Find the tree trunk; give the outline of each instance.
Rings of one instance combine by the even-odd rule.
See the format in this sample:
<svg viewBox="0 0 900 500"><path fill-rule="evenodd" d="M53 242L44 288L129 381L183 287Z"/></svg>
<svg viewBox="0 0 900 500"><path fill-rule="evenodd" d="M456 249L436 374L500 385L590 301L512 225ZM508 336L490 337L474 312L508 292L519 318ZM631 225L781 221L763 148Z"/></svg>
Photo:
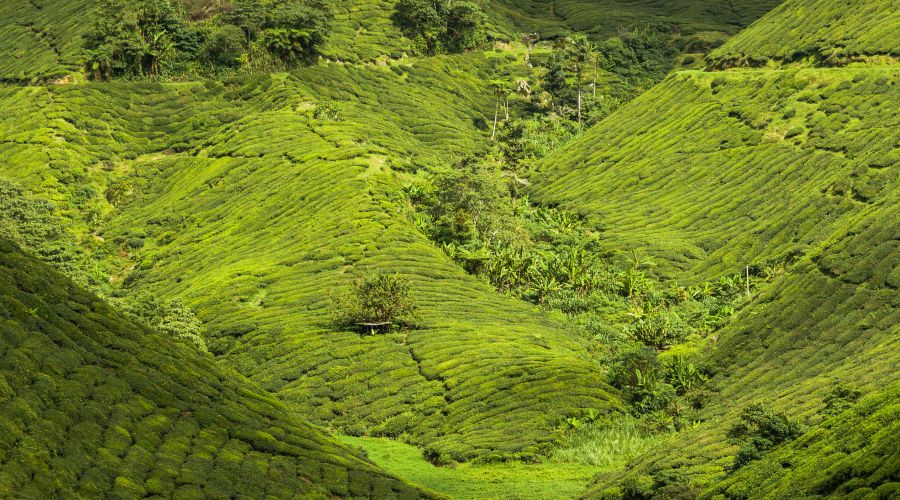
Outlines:
<svg viewBox="0 0 900 500"><path fill-rule="evenodd" d="M509 100L507 96L505 99L505 117L506 121L509 121L510 117L509 112Z"/></svg>
<svg viewBox="0 0 900 500"><path fill-rule="evenodd" d="M582 127L582 89L580 84L579 82L578 91L578 102L577 107L579 129Z"/></svg>
<svg viewBox="0 0 900 500"><path fill-rule="evenodd" d="M492 135L492 140L495 139L497 126L499 115L500 102L500 98L498 97L496 102L495 111L495 112Z"/></svg>

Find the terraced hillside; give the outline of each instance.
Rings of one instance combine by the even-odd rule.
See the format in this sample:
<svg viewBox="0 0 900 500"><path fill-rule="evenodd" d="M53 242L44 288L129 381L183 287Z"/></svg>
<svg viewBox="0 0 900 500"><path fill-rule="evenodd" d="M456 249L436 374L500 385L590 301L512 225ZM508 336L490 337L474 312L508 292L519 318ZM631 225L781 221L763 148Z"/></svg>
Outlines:
<svg viewBox="0 0 900 500"><path fill-rule="evenodd" d="M376 468L327 436L323 431L298 420L282 403L205 355L131 321L45 265L25 255L7 241L0 241L0 415L2 450L0 454L0 494L7 497L96 496L136 497L145 496L255 496L302 497L358 496L414 498L427 495Z"/></svg>
<svg viewBox="0 0 900 500"><path fill-rule="evenodd" d="M211 348L222 360L313 419L347 432L402 436L411 442L432 448L439 459L466 459L495 453L506 455L538 453L555 439L551 429L563 418L589 407L606 412L618 407L617 397L592 363L583 340L512 299L503 298L462 271L424 237L407 216L396 175L391 169L433 168L443 159L476 147L482 136L472 125L482 104L475 73L463 73L455 65L473 65L472 57L428 60L414 66L354 68L340 65L319 66L294 75L256 78L234 88L200 84L147 85L117 84L10 90L5 102L21 104L22 119L5 123L11 138L2 172L59 200L77 186L92 186L97 194L126 182L134 194L119 201L101 235L107 241L129 243L124 275L112 276L135 288L186 298L205 322ZM407 333L372 337L333 329L329 323L330 290L346 289L354 275L375 268L404 274L411 278L424 327ZM330 98L345 103L338 120L314 118L315 103ZM441 102L447 112L437 119L421 112L428 102ZM45 153L66 160L47 163ZM106 260L114 265L121 256L117 252ZM486 72L493 62L483 58Z"/></svg>
<svg viewBox="0 0 900 500"><path fill-rule="evenodd" d="M535 182L534 196L543 202L564 204L590 217L624 248L643 247L670 265L661 271L686 278L707 277L801 254L847 224L848 219L896 187L898 110L893 104L900 96L897 70L890 66L837 69L759 70L726 73L682 72L674 75L541 163Z"/></svg>
<svg viewBox="0 0 900 500"><path fill-rule="evenodd" d="M538 31L551 36L562 28L604 37L615 35L618 28L653 23L662 23L674 26L684 33L712 32L735 33L779 4L779 0L749 1L731 1L719 0L707 2L695 2L675 0L640 1L634 0L528 0L522 1L505 0L498 2L497 11L504 14L517 26Z"/></svg>
<svg viewBox="0 0 900 500"><path fill-rule="evenodd" d="M43 81L62 77L77 69L83 33L90 26L85 20L84 12L91 10L97 3L93 0L81 0L73 2L63 2L51 0L13 0L0 4L0 82L22 82Z"/></svg>
<svg viewBox="0 0 900 500"><path fill-rule="evenodd" d="M892 443L883 425L896 425L889 418L896 406L897 350L900 339L900 243L898 239L900 190L894 185L888 195L854 217L760 297L719 334L719 340L706 355L707 368L715 375L708 385L718 403L707 408L701 424L682 433L676 441L653 449L632 464L629 472L607 475L595 494L623 481L661 487L671 482L688 481L712 493L728 489L736 494L758 484L776 498L780 489L825 494L899 487L896 456L890 454ZM724 475L738 449L726 436L740 409L758 401L815 426L801 439L747 470ZM836 435L830 429L853 425L834 418L821 424L829 393L843 383L873 395L857 414L843 415L849 421L872 419L866 424L860 423L851 434ZM813 469L821 473L815 481L808 480ZM834 448L834 439L842 439L840 448Z"/></svg>
<svg viewBox="0 0 900 500"><path fill-rule="evenodd" d="M717 66L752 65L762 65L772 61L790 62L808 58L820 63L834 65L847 61L873 55L898 57L897 34L900 29L900 3L895 0L883 0L860 2L841 0L804 0L785 2L762 20L740 33L710 55L710 61Z"/></svg>
<svg viewBox="0 0 900 500"><path fill-rule="evenodd" d="M701 413L701 422L632 462L626 471L602 475L592 495L701 493L739 498L790 494L878 494L886 498L898 487L896 461L884 428L894 411L900 295L900 252L898 248L900 185L898 174L898 69L877 63L897 48L872 48L870 63L834 68L747 69L725 72L679 72L540 163L532 192L538 200L578 211L603 230L611 243L626 248L642 248L657 258L659 274L690 282L752 267L788 270L709 341L702 363L713 376L706 386L715 396ZM735 472L729 472L738 447L727 435L742 409L758 401L812 426L804 437ZM849 384L873 395L841 418L825 419L826 400L835 384ZM810 2L789 2L730 43L735 48L754 33L768 33L785 20L813 12ZM800 50L820 25L814 22L783 30L788 50ZM851 15L843 27L846 32L884 33L895 22L889 14L873 25L857 28Z"/></svg>

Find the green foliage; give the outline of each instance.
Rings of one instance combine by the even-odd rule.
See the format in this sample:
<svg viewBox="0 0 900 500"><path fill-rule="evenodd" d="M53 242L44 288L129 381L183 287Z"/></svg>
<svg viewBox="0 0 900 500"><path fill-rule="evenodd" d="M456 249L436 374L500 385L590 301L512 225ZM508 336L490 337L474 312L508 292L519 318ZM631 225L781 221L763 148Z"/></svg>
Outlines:
<svg viewBox="0 0 900 500"><path fill-rule="evenodd" d="M202 24L192 23L178 5L169 0L102 0L92 28L85 36L86 70L95 80L106 80L112 77L144 77L155 78L166 72L170 74L199 70L194 63L201 60L213 71L258 63L260 49L288 65L313 62L325 40L329 19L327 6L319 0L281 0L265 4L255 0L237 0L232 8L223 8L221 14Z"/></svg>
<svg viewBox="0 0 900 500"><path fill-rule="evenodd" d="M171 0L103 0L95 16L93 28L85 38L85 48L88 54L86 64L88 73L97 80L105 80L112 76L147 76L151 79L158 76L162 70L176 55L176 40L187 29Z"/></svg>
<svg viewBox="0 0 900 500"><path fill-rule="evenodd" d="M752 461L760 458L768 451L786 442L792 441L801 435L806 429L798 423L791 421L785 414L776 412L764 403L756 403L743 409L740 415L740 421L730 428L728 434L729 438L741 445L740 449L730 469L737 470Z"/></svg>
<svg viewBox="0 0 900 500"><path fill-rule="evenodd" d="M191 343L202 352L208 352L205 340L201 334L201 323L191 309L180 299L165 300L147 293L139 293L134 296L117 301L117 305L127 314L156 331Z"/></svg>
<svg viewBox="0 0 900 500"><path fill-rule="evenodd" d="M415 48L420 52L431 55L439 53L453 53L476 47L485 40L484 26L487 18L479 5L473 1L463 0L399 0L396 5L392 20L401 31L412 41Z"/></svg>
<svg viewBox="0 0 900 500"><path fill-rule="evenodd" d="M438 242L447 243L451 242L488 241L499 239L508 229L509 221L512 214L512 207L507 196L508 190L501 176L497 163L487 159L467 159L451 170L437 177L434 182L434 188L427 200L423 200L426 204L425 210L433 221L433 236Z"/></svg>
<svg viewBox="0 0 900 500"><path fill-rule="evenodd" d="M245 33L239 27L229 24L225 24L215 28L207 37L200 51L200 57L205 61L215 66L228 67L233 67L238 65L242 54L244 53L246 41Z"/></svg>
<svg viewBox="0 0 900 500"><path fill-rule="evenodd" d="M762 66L772 63L786 63L806 59L830 66L842 65L871 56L884 55L895 56L900 48L897 37L891 35L900 29L900 16L888 1L871 1L860 4L855 9L848 9L827 0L791 0L782 3L758 23L731 39L721 47L710 54L709 61L714 67L749 66Z"/></svg>
<svg viewBox="0 0 900 500"><path fill-rule="evenodd" d="M841 384L834 387L830 393L824 398L825 407L823 411L823 415L831 416L838 415L852 406L858 401L863 394L863 392L853 387Z"/></svg>
<svg viewBox="0 0 900 500"><path fill-rule="evenodd" d="M396 326L412 326L416 307L411 296L411 288L409 280L396 274L375 273L362 276L355 281L352 293L347 297L339 297L335 304L337 320L343 325L352 325L369 330L389 330Z"/></svg>

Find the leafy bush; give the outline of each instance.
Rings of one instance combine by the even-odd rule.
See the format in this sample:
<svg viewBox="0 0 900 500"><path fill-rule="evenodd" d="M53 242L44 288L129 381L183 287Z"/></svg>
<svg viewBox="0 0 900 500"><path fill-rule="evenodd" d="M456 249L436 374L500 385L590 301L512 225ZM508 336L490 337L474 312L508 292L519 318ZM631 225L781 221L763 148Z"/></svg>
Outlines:
<svg viewBox="0 0 900 500"><path fill-rule="evenodd" d="M437 1L433 0L398 0L392 19L394 23L411 40L418 51L431 55L444 52L457 52L476 47L485 39L484 26L487 17L476 3L464 0Z"/></svg>
<svg viewBox="0 0 900 500"><path fill-rule="evenodd" d="M763 403L756 403L747 407L742 411L739 422L730 429L727 436L742 446L733 461L732 470L737 470L748 463L761 457L769 450L783 443L794 440L805 431L801 425L788 419L785 414L776 412Z"/></svg>
<svg viewBox="0 0 900 500"><path fill-rule="evenodd" d="M689 391L707 380L707 376L695 366L693 362L688 361L686 357L679 355L674 357L665 364L665 375L666 381L674 387L678 395L683 395Z"/></svg>
<svg viewBox="0 0 900 500"><path fill-rule="evenodd" d="M825 408L823 413L828 416L837 415L848 409L856 403L862 395L862 391L850 386L841 384L834 387L830 393L824 398Z"/></svg>
<svg viewBox="0 0 900 500"><path fill-rule="evenodd" d="M238 27L230 24L225 24L215 29L207 38L203 45L200 53L202 59L214 65L229 67L237 66L245 49L246 39L244 32Z"/></svg>
<svg viewBox="0 0 900 500"><path fill-rule="evenodd" d="M411 326L416 307L411 297L409 280L396 274L375 273L364 275L355 281L352 293L347 296L335 298L336 314L339 325L362 327L372 330L389 330L396 326Z"/></svg>
<svg viewBox="0 0 900 500"><path fill-rule="evenodd" d="M675 312L661 311L640 319L626 327L627 332L636 340L644 345L660 349L682 342L688 333L688 327Z"/></svg>
<svg viewBox="0 0 900 500"><path fill-rule="evenodd" d="M157 331L192 343L202 352L208 352L205 340L201 334L201 323L192 310L180 299L164 300L148 293L143 292L131 297L118 300L118 305L125 313L151 328Z"/></svg>

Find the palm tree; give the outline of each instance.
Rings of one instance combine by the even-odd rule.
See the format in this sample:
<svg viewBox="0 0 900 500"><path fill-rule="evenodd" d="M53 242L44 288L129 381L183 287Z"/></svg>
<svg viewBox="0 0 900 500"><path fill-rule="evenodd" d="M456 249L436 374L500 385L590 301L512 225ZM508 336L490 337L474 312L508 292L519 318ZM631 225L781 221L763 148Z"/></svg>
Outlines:
<svg viewBox="0 0 900 500"><path fill-rule="evenodd" d="M495 112L492 135L492 139L496 139L496 133L501 103L502 99L507 99L510 92L509 82L503 79L489 80L488 85L491 92L496 98ZM508 118L508 99L507 102L507 120Z"/></svg>
<svg viewBox="0 0 900 500"><path fill-rule="evenodd" d="M585 35L578 35L578 36L566 38L564 44L564 53L570 64L575 77L575 81L577 88L577 109L579 128L583 124L582 116L583 91L582 87L584 72L584 66L595 57L593 55L596 51L596 47Z"/></svg>

